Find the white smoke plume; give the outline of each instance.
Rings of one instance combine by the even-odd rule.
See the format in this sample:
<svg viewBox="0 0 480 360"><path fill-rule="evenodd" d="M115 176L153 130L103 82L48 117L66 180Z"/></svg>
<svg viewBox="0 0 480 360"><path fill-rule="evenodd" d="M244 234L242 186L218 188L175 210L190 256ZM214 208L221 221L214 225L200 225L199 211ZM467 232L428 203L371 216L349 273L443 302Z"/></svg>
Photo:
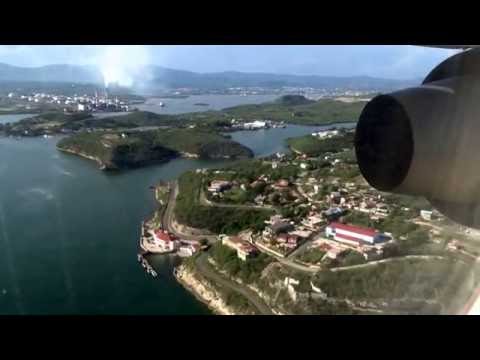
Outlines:
<svg viewBox="0 0 480 360"><path fill-rule="evenodd" d="M116 84L122 86L131 87L135 82L145 80L149 78L148 67L151 59L148 47L136 45L110 45L108 46L99 46L99 53L94 62L100 70L103 76L105 87L107 87L111 84Z"/></svg>

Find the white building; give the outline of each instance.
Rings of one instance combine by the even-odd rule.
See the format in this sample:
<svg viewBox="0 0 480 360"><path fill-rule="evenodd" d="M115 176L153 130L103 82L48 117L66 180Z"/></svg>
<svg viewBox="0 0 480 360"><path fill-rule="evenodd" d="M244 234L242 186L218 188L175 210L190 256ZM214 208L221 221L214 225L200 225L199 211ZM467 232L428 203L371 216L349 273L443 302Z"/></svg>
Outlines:
<svg viewBox="0 0 480 360"><path fill-rule="evenodd" d="M210 185L208 189L209 192L220 192L230 187L231 187L231 183L229 181L219 180L213 180Z"/></svg>
<svg viewBox="0 0 480 360"><path fill-rule="evenodd" d="M259 121L258 120L248 123L244 123L244 128L249 129L258 129L265 128L266 126L266 122L264 121Z"/></svg>
<svg viewBox="0 0 480 360"><path fill-rule="evenodd" d="M368 245L373 246L380 243L384 243L392 239L387 236L376 231L375 229L358 227L359 226L348 225L336 222L331 222L325 229L325 233L326 237L331 238L335 240L346 244L355 246Z"/></svg>
<svg viewBox="0 0 480 360"><path fill-rule="evenodd" d="M422 219L429 221L432 220L432 211L422 210L420 212L420 217L421 215Z"/></svg>
<svg viewBox="0 0 480 360"><path fill-rule="evenodd" d="M199 245L195 244L188 244L184 245L181 245L178 249L178 254L179 256L188 257L193 256L195 253L199 251L200 247Z"/></svg>
<svg viewBox="0 0 480 360"><path fill-rule="evenodd" d="M324 130L326 131L321 131L312 133L312 137L313 136L317 137L321 139L327 138L330 138L339 134L339 131L337 130Z"/></svg>
<svg viewBox="0 0 480 360"><path fill-rule="evenodd" d="M173 251L177 249L179 247L180 243L178 239L171 235L166 231L160 229L160 230L150 232L153 236L154 244L166 251Z"/></svg>

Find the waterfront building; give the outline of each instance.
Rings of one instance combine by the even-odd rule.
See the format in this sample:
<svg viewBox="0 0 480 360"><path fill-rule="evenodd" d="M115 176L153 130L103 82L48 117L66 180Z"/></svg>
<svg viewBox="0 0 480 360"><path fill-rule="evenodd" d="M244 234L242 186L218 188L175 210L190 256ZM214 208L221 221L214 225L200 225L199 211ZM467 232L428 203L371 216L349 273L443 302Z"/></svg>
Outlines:
<svg viewBox="0 0 480 360"><path fill-rule="evenodd" d="M166 231L160 229L152 233L154 242L154 243L165 251L174 251L179 247L180 243L178 239L177 238Z"/></svg>

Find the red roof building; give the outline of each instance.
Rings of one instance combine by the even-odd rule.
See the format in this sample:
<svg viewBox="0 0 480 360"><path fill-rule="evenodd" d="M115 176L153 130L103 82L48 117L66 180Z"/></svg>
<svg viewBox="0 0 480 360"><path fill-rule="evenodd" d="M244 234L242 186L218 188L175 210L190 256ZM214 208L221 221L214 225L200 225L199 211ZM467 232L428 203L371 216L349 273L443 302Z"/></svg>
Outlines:
<svg viewBox="0 0 480 360"><path fill-rule="evenodd" d="M171 251L175 250L178 247L179 243L178 239L173 235L161 229L156 231L153 234L154 241L160 246L166 250Z"/></svg>
<svg viewBox="0 0 480 360"><path fill-rule="evenodd" d="M376 236L379 234L375 229L367 228L344 224L336 222L332 222L327 226L325 231L327 237L332 238L338 241L353 245L363 245L361 244L374 245Z"/></svg>

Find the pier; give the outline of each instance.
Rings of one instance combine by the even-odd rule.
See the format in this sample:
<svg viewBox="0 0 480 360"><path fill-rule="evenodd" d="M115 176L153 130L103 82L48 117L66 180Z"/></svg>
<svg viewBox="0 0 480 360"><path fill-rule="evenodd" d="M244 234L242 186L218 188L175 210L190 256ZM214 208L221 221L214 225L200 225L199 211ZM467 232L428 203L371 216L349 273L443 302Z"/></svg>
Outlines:
<svg viewBox="0 0 480 360"><path fill-rule="evenodd" d="M141 254L138 254L137 257L138 262L141 263L142 267L146 270L147 274L154 276L152 277L157 277L158 275L157 273L149 263L145 256Z"/></svg>

